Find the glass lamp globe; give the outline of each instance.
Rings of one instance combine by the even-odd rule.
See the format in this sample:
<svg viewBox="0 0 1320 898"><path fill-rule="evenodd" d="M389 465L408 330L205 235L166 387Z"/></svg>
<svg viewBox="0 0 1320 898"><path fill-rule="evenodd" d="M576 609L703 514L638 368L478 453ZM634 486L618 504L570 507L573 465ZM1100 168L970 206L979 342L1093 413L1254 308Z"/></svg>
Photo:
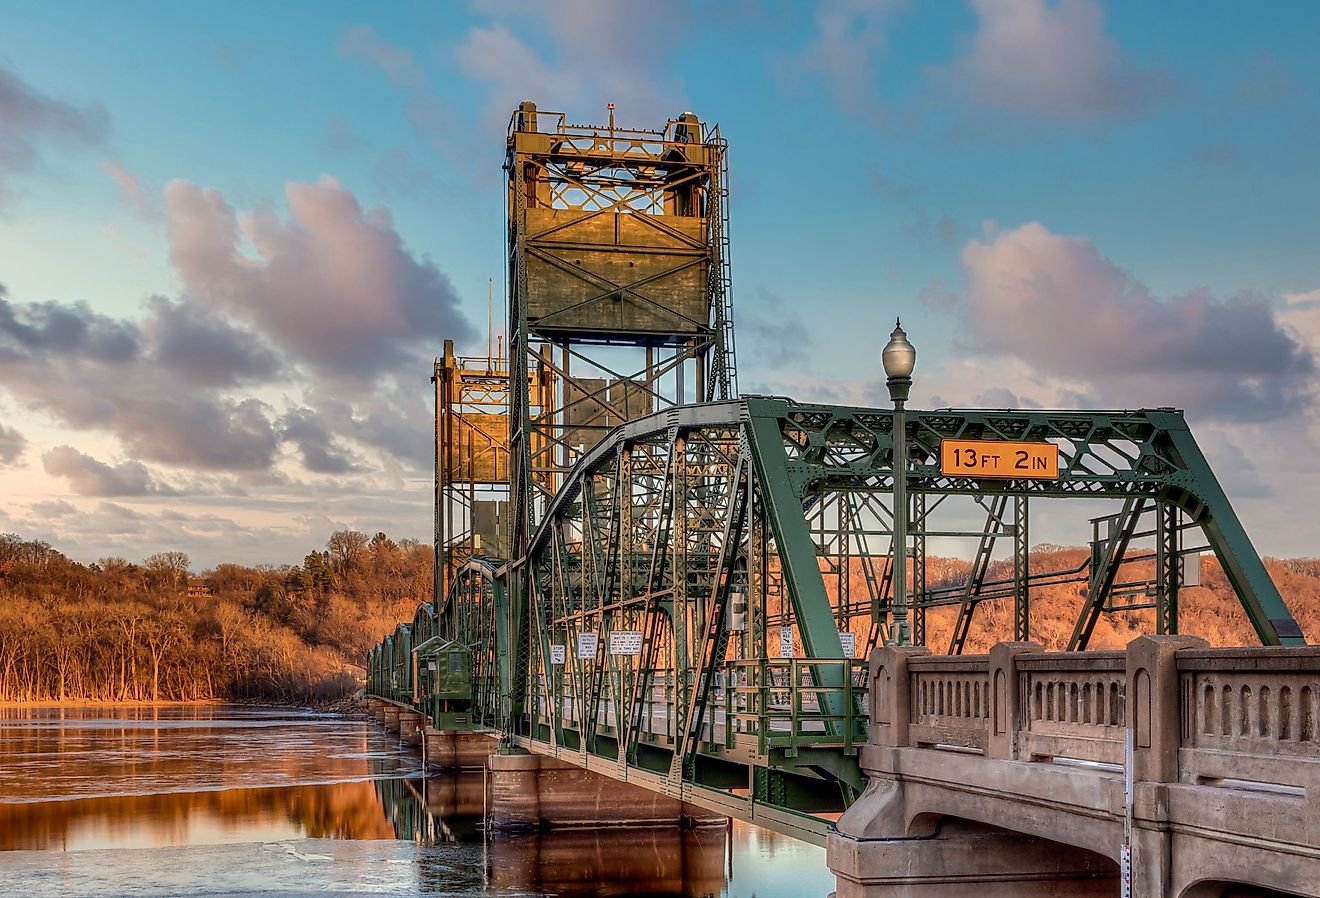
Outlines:
<svg viewBox="0 0 1320 898"><path fill-rule="evenodd" d="M908 340L905 332L901 327L901 322L896 321L896 326L887 345L883 348L882 359L883 368L888 378L906 378L910 377L915 367L916 349Z"/></svg>

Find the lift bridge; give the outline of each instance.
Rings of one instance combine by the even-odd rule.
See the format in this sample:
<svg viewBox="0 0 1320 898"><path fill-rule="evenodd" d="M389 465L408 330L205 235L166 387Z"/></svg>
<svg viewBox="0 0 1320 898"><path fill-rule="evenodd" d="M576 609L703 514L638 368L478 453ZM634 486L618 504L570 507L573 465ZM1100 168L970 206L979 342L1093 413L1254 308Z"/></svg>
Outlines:
<svg viewBox="0 0 1320 898"><path fill-rule="evenodd" d="M687 112L653 132L603 125L577 125L524 101L514 113L507 135L507 351L459 357L449 342L436 365L436 595L370 652L368 694L421 712L435 730L489 733L504 751L548 754L711 810L816 839L867 785L857 754L868 738L867 657L890 640L894 616L894 412L819 404L737 393L729 262L727 144L718 131ZM1196 599L1200 554L1212 551L1261 644L1301 645L1303 638L1179 411L1163 408L1132 411L909 409L906 419L907 552L913 642L926 645L935 614L953 618L952 635L934 649L958 655L983 609L1012 607L998 639L1032 638L1032 600L1047 586L1071 585L1082 602L1066 647L1083 651L1104 616L1133 611L1150 633L1177 634L1180 605ZM941 450L956 440L1053 447L1058 476L1019 479L951 469ZM1091 527L1090 555L1066 570L1032 569L1030 510L1037 507L1050 517L1080 511ZM927 578L931 544L970 560L970 570L952 582Z"/></svg>

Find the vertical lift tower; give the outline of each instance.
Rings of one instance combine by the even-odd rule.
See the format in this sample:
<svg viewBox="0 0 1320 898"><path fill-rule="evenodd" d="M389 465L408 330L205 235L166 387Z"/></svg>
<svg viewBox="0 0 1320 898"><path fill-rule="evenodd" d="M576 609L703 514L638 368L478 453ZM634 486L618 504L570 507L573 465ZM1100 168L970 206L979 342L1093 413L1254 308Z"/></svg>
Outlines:
<svg viewBox="0 0 1320 898"><path fill-rule="evenodd" d="M513 389L509 433L514 503L511 548L514 558L521 553L543 507L577 459L618 423L683 402L719 400L735 395L728 261L725 142L690 112L668 122L663 132L616 128L612 108L607 126L569 125L561 113L541 112L528 100L514 113L508 137L508 262L510 361Z"/></svg>
<svg viewBox="0 0 1320 898"><path fill-rule="evenodd" d="M576 125L525 100L513 114L508 132L505 170L508 178L509 494L509 592L515 671L526 672L528 588L521 559L546 507L577 460L614 427L630 419L684 403L727 399L736 396L728 243L726 141L689 111L667 122L662 131L617 128L611 103L607 125Z"/></svg>
<svg viewBox="0 0 1320 898"><path fill-rule="evenodd" d="M527 100L513 112L507 137L508 346L480 357L458 356L449 340L433 371L436 403L435 539L437 600L447 595L459 569L473 557L519 559L548 502L576 461L611 429L626 420L683 403L725 399L737 396L729 274L726 141L688 111L659 130L617 128L611 104L606 125L575 125ZM514 566L509 582L517 614L525 614L527 594ZM520 650L525 644L525 628L514 623Z"/></svg>

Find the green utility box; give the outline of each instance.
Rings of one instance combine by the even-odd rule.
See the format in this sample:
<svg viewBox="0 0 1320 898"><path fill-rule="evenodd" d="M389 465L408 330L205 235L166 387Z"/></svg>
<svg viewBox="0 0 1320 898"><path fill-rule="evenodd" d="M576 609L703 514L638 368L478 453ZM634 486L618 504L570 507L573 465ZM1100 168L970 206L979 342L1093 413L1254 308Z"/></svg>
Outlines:
<svg viewBox="0 0 1320 898"><path fill-rule="evenodd" d="M466 645L437 636L427 640L415 648L419 684L418 699L434 728L442 731L471 730L472 680L472 654Z"/></svg>

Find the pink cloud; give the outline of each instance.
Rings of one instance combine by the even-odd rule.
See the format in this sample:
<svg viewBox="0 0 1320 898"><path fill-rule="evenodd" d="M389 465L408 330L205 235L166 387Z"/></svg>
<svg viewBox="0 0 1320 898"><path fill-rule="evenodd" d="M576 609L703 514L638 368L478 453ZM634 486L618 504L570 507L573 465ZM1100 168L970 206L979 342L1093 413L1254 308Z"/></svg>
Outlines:
<svg viewBox="0 0 1320 898"><path fill-rule="evenodd" d="M397 85L403 87L420 87L425 81L425 74L411 50L393 45L384 40L370 25L362 24L348 30L341 41L340 50L346 56L356 59L381 70Z"/></svg>
<svg viewBox="0 0 1320 898"><path fill-rule="evenodd" d="M101 163L101 170L115 182L125 203L145 218L153 219L159 217L159 211L155 204L142 188L137 178L116 161L107 159Z"/></svg>
<svg viewBox="0 0 1320 898"><path fill-rule="evenodd" d="M980 22L969 54L942 73L955 88L977 105L994 110L1044 119L1080 121L1141 113L1170 89L1170 76L1162 71L1140 68L1125 57L1118 42L1104 31L1104 10L1092 0L970 0Z"/></svg>
<svg viewBox="0 0 1320 898"><path fill-rule="evenodd" d="M1203 289L1163 300L1103 255L1089 239L1054 234L1037 222L967 243L960 256L967 273L967 317L972 345L985 352L1019 358L1044 375L1082 380L1104 402L1124 406L1177 405L1205 414L1232 419L1270 419L1309 402L1315 387L1316 362L1308 348L1291 334L1262 296L1244 293L1220 300Z"/></svg>
<svg viewBox="0 0 1320 898"><path fill-rule="evenodd" d="M447 337L461 341L472 335L470 326L457 309L457 299L447 277L427 259L417 259L407 250L386 209L362 210L354 195L328 176L315 184L286 184L290 221L268 212L238 215L218 193L181 180L166 187L167 236L172 260L190 296L207 307L243 318L294 358L321 373L366 382L387 370L416 363Z"/></svg>

